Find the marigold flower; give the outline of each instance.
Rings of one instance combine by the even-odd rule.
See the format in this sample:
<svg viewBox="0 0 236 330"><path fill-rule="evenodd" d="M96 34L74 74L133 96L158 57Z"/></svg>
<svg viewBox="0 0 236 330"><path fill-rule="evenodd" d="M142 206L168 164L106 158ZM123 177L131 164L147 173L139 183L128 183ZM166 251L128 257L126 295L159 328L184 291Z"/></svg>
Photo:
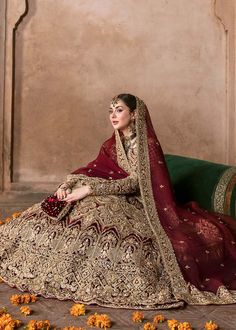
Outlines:
<svg viewBox="0 0 236 330"><path fill-rule="evenodd" d="M12 218L8 217L6 218L5 218L4 222L6 223L11 221L11 219Z"/></svg>
<svg viewBox="0 0 236 330"><path fill-rule="evenodd" d="M33 303L37 301L37 297L34 295L30 295L31 301L29 301Z"/></svg>
<svg viewBox="0 0 236 330"><path fill-rule="evenodd" d="M85 315L85 305L83 304L75 304L71 307L70 312L70 314L74 316Z"/></svg>
<svg viewBox="0 0 236 330"><path fill-rule="evenodd" d="M6 224L5 223L5 221L4 220L0 220L0 225Z"/></svg>
<svg viewBox="0 0 236 330"><path fill-rule="evenodd" d="M109 315L103 314L97 314L95 324L97 327L102 328L106 330L106 329L111 327L111 321L109 317L107 316Z"/></svg>
<svg viewBox="0 0 236 330"><path fill-rule="evenodd" d="M32 314L32 310L27 306L24 306L20 307L20 309L21 313L27 316L31 314Z"/></svg>
<svg viewBox="0 0 236 330"><path fill-rule="evenodd" d="M143 329L144 330L156 330L156 326L152 323L148 322L144 324Z"/></svg>
<svg viewBox="0 0 236 330"><path fill-rule="evenodd" d="M167 320L167 323L170 330L178 330L178 326L179 322L177 320L173 319L169 320Z"/></svg>
<svg viewBox="0 0 236 330"><path fill-rule="evenodd" d="M43 320L38 321L34 320L30 320L26 326L25 327L26 330L49 330L50 328L50 322L47 320L45 320L41 321Z"/></svg>
<svg viewBox="0 0 236 330"><path fill-rule="evenodd" d="M22 212L14 212L12 215L13 218L16 218L20 216Z"/></svg>
<svg viewBox="0 0 236 330"><path fill-rule="evenodd" d="M21 296L17 294L15 294L11 296L10 299L11 303L14 305L19 305L21 302Z"/></svg>
<svg viewBox="0 0 236 330"><path fill-rule="evenodd" d="M3 312L2 313L0 317L0 329L4 329L11 330L15 329L21 325L21 321L17 320L14 320L10 314Z"/></svg>
<svg viewBox="0 0 236 330"><path fill-rule="evenodd" d="M96 319L98 314L96 313L94 314L89 316L87 320L87 325L88 325L92 327L96 326Z"/></svg>
<svg viewBox="0 0 236 330"><path fill-rule="evenodd" d="M9 324L5 326L4 329L5 330L13 330L14 328L15 327L11 324Z"/></svg>
<svg viewBox="0 0 236 330"><path fill-rule="evenodd" d="M176 329L181 330L192 330L192 328L189 322L182 322L184 323L179 323L178 326L178 328Z"/></svg>
<svg viewBox="0 0 236 330"><path fill-rule="evenodd" d="M142 322L144 318L144 316L142 312L137 311L132 313L132 318L133 322Z"/></svg>
<svg viewBox="0 0 236 330"><path fill-rule="evenodd" d="M26 330L26 329L29 330L36 330L37 329L36 322L38 322L34 320L30 320L26 326L23 328Z"/></svg>
<svg viewBox="0 0 236 330"><path fill-rule="evenodd" d="M162 315L156 315L155 317L154 315L153 322L156 326L158 323L161 323L165 321L165 317Z"/></svg>
<svg viewBox="0 0 236 330"><path fill-rule="evenodd" d="M208 330L215 330L219 329L218 325L214 322L212 321L208 321L210 322L206 322L205 325L205 329Z"/></svg>
<svg viewBox="0 0 236 330"><path fill-rule="evenodd" d="M21 295L21 303L26 303L27 304L31 302L31 295L29 294L25 294Z"/></svg>
<svg viewBox="0 0 236 330"><path fill-rule="evenodd" d="M20 295L14 294L16 295L12 295L10 298L11 303L15 305L18 305L23 303L27 304L31 302L35 302L37 299L37 297L33 295L28 294L24 294Z"/></svg>

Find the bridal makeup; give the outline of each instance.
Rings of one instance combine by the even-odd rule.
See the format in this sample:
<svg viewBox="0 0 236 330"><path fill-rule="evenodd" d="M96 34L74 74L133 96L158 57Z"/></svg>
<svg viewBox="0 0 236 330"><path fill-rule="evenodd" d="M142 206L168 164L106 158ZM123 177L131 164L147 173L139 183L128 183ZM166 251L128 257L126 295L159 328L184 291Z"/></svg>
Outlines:
<svg viewBox="0 0 236 330"><path fill-rule="evenodd" d="M119 100L116 100L112 101L109 109L109 117L112 125L114 129L117 129L123 132L124 135L126 135L126 131L129 132L128 128L132 119L132 115L129 108L123 101L118 99Z"/></svg>

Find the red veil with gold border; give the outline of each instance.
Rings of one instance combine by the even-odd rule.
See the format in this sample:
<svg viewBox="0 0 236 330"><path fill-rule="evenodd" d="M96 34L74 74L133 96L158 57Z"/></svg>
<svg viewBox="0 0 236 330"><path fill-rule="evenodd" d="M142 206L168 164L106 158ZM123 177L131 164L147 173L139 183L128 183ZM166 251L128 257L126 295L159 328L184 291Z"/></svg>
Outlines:
<svg viewBox="0 0 236 330"><path fill-rule="evenodd" d="M164 266L168 274L172 287L173 294L177 300L181 300L191 304L225 304L236 303L236 221L230 217L215 213L208 212L202 209L194 201L183 206L177 205L175 199L162 149L155 133L148 110L144 102L136 97L137 105L137 114L135 122L138 152L138 171L139 185L146 216L160 250ZM129 167L119 132L115 131L111 138L103 144L97 158L86 166L76 170L71 174L81 174L91 177L97 177L109 180L116 180L124 178L130 174Z"/></svg>

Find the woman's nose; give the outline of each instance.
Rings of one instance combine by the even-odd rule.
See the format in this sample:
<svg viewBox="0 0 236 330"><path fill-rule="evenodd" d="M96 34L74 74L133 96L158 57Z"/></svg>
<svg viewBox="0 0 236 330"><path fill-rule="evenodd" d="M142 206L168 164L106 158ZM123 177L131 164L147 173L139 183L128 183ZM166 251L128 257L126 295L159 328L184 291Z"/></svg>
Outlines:
<svg viewBox="0 0 236 330"><path fill-rule="evenodd" d="M112 118L115 118L116 116L116 112L113 112L112 114Z"/></svg>

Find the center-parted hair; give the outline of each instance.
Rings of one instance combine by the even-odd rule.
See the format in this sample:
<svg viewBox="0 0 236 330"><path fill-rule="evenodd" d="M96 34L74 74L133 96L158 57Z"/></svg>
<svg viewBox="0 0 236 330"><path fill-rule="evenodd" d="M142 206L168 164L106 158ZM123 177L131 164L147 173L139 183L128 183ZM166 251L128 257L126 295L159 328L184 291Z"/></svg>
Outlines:
<svg viewBox="0 0 236 330"><path fill-rule="evenodd" d="M137 104L136 103L136 97L134 95L125 93L123 93L118 95L113 99L119 100L117 99L119 99L123 101L129 108L132 113L136 108Z"/></svg>

